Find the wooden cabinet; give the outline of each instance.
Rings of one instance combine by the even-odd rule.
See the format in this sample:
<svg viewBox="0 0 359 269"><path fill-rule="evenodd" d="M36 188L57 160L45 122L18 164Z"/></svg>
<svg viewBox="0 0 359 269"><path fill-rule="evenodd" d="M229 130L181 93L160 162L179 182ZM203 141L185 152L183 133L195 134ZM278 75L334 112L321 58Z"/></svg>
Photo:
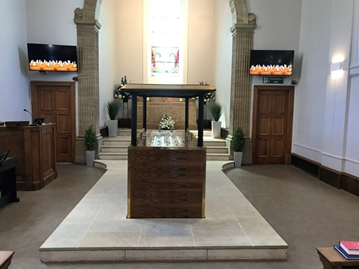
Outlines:
<svg viewBox="0 0 359 269"><path fill-rule="evenodd" d="M172 137L170 131L162 131L163 136L156 131L149 131L154 135L149 135L146 140L139 142L137 147L130 146L128 150L128 218L205 218L205 193L206 171L206 148L193 145L184 144L176 145L172 143L180 140L178 135L182 131L175 131ZM156 146L159 142L161 146Z"/></svg>
<svg viewBox="0 0 359 269"><path fill-rule="evenodd" d="M57 178L56 161L56 151L55 128L54 123L41 126L36 127L26 126L28 127L14 128L0 127L0 151L10 150L9 157L16 157L19 161L16 171L17 190L35 191L41 189L52 181Z"/></svg>

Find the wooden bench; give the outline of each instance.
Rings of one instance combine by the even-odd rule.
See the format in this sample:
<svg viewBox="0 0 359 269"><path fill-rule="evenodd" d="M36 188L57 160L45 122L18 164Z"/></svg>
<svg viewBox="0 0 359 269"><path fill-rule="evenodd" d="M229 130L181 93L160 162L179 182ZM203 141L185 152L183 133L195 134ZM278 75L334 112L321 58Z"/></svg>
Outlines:
<svg viewBox="0 0 359 269"><path fill-rule="evenodd" d="M8 269L11 263L12 258L14 254L14 252L12 251L0 251L0 269Z"/></svg>
<svg viewBox="0 0 359 269"><path fill-rule="evenodd" d="M318 253L324 269L359 269L359 260L346 260L337 250L332 247L326 247L324 248L317 248Z"/></svg>

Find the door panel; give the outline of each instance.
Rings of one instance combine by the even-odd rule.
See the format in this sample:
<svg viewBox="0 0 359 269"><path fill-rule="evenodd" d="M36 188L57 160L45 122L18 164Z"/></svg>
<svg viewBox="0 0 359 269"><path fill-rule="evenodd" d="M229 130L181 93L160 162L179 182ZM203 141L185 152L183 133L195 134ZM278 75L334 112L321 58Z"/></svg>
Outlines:
<svg viewBox="0 0 359 269"><path fill-rule="evenodd" d="M279 135L283 136L284 134L284 130L285 122L284 124L285 119L282 117L274 117L273 120L273 135Z"/></svg>
<svg viewBox="0 0 359 269"><path fill-rule="evenodd" d="M57 110L62 111L68 111L70 106L70 96L67 91L59 90L57 90L56 93L56 106Z"/></svg>
<svg viewBox="0 0 359 269"><path fill-rule="evenodd" d="M258 156L261 157L265 157L265 158L269 156L269 139L260 139L258 142Z"/></svg>
<svg viewBox="0 0 359 269"><path fill-rule="evenodd" d="M44 110L52 110L53 108L53 95L51 90L42 89L41 93L40 91L41 97L41 109Z"/></svg>
<svg viewBox="0 0 359 269"><path fill-rule="evenodd" d="M65 157L69 155L70 154L69 149L69 145L67 137L65 137L59 136L57 139L57 152L58 156Z"/></svg>
<svg viewBox="0 0 359 269"><path fill-rule="evenodd" d="M275 94L274 97L273 112L276 113L281 113L281 114L285 113L286 107L286 95L280 94Z"/></svg>
<svg viewBox="0 0 359 269"><path fill-rule="evenodd" d="M260 112L263 113L270 113L271 107L271 95L267 94L264 94L260 96Z"/></svg>
<svg viewBox="0 0 359 269"><path fill-rule="evenodd" d="M269 135L270 133L270 117L262 117L258 120L260 121L259 124L259 135Z"/></svg>
<svg viewBox="0 0 359 269"><path fill-rule="evenodd" d="M273 139L272 148L272 155L273 157L277 157L279 158L283 157L283 139Z"/></svg>
<svg viewBox="0 0 359 269"><path fill-rule="evenodd" d="M290 87L255 87L255 99L253 119L253 160L255 164L284 164L288 162L288 150L291 146L291 127L293 109L292 102L294 88Z"/></svg>
<svg viewBox="0 0 359 269"><path fill-rule="evenodd" d="M75 105L74 83L62 82L32 82L32 96L33 110L34 117L45 117L45 123L50 123L48 122L56 123L56 141L57 157L56 155L57 162L74 162L75 121L75 110L74 103Z"/></svg>
<svg viewBox="0 0 359 269"><path fill-rule="evenodd" d="M58 134L68 134L69 130L69 119L67 114L57 114L57 130Z"/></svg>

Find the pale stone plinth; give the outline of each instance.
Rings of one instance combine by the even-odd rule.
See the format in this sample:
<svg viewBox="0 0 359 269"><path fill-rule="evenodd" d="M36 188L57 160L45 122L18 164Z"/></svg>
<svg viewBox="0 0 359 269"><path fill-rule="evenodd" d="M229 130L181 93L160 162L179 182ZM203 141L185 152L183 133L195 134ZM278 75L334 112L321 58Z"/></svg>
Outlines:
<svg viewBox="0 0 359 269"><path fill-rule="evenodd" d="M42 262L95 262L170 261L227 260L279 260L286 259L288 245L277 233L231 181L221 169L234 166L225 162L207 161L206 182L206 218L202 219L127 219L127 161L96 161L96 166L107 170L96 184L85 196L40 248Z"/></svg>

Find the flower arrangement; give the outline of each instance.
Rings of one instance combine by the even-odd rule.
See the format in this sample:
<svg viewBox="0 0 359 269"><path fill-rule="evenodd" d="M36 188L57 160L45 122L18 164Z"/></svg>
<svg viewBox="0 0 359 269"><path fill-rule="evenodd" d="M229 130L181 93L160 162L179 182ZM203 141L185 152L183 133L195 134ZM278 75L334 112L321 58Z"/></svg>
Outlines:
<svg viewBox="0 0 359 269"><path fill-rule="evenodd" d="M158 129L165 130L174 130L175 128L175 121L171 118L173 117L166 115L168 114L164 114L160 122L158 127L160 128Z"/></svg>
<svg viewBox="0 0 359 269"><path fill-rule="evenodd" d="M122 91L122 89L127 83L127 79L125 75L122 79L121 77L121 84L116 84L114 88L114 97L115 99L119 99L123 100L123 102L127 103L130 98L131 100L131 95L130 95L127 93Z"/></svg>
<svg viewBox="0 0 359 269"><path fill-rule="evenodd" d="M204 104L211 103L214 99L215 101L215 93L207 93L204 98ZM193 97L192 100L194 102L198 100L200 98L198 97Z"/></svg>
<svg viewBox="0 0 359 269"><path fill-rule="evenodd" d="M211 103L211 101L215 100L215 95L216 97L215 93L207 93L204 97L204 104L206 105L207 103ZM192 100L194 102L195 102L200 98L198 97L193 97ZM207 82L201 82L198 84L203 85L208 85Z"/></svg>

